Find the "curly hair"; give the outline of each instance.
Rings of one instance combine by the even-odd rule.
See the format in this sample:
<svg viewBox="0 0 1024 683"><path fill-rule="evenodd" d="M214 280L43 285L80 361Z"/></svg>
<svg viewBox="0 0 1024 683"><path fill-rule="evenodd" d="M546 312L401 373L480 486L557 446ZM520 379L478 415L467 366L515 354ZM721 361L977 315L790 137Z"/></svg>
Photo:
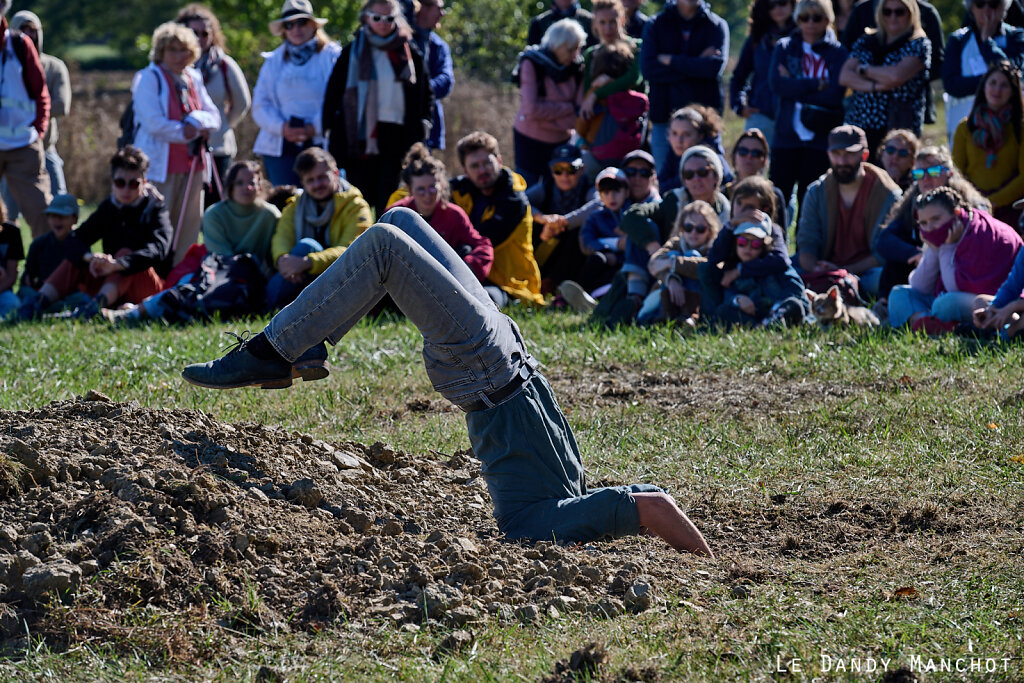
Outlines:
<svg viewBox="0 0 1024 683"><path fill-rule="evenodd" d="M698 132L699 140L713 139L719 136L723 129L723 121L718 112L713 108L697 104L692 104L674 111L668 124L680 120L689 122Z"/></svg>
<svg viewBox="0 0 1024 683"><path fill-rule="evenodd" d="M923 195L919 195L915 203L915 208L919 211L923 208L933 205L941 206L951 213L958 209L967 209L971 208L961 194L953 188L947 186L943 186L935 189L928 193Z"/></svg>
<svg viewBox="0 0 1024 683"><path fill-rule="evenodd" d="M177 42L190 51L191 55L190 63L195 62L201 55L196 35L192 30L177 22L165 22L156 28L152 36L152 46L148 56L151 62L158 64L164 62L165 52L172 43Z"/></svg>
<svg viewBox="0 0 1024 683"><path fill-rule="evenodd" d="M473 131L459 140L457 144L457 154L461 164L465 164L465 159L468 155L481 150L485 150L489 153L498 157L500 156L497 139L492 135L484 131Z"/></svg>
<svg viewBox="0 0 1024 683"><path fill-rule="evenodd" d="M443 161L432 156L427 146L421 142L417 142L410 149L404 159L401 174L402 181L411 191L413 179L420 176L429 175L433 177L437 186L439 199L443 203L447 202L450 196L450 189L446 167Z"/></svg>
<svg viewBox="0 0 1024 683"><path fill-rule="evenodd" d="M121 169L133 171L137 171L144 176L148 170L149 166L149 157L140 149L132 145L127 145L116 152L110 159L111 175L113 177L117 170Z"/></svg>

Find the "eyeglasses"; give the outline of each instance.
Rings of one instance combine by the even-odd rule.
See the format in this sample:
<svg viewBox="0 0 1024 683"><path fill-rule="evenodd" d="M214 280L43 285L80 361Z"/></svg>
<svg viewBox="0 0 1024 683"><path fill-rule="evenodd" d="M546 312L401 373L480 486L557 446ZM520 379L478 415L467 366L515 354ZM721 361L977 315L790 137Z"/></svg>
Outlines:
<svg viewBox="0 0 1024 683"><path fill-rule="evenodd" d="M882 8L882 16L887 17L893 16L899 18L905 17L909 14L909 10L905 7L899 7L895 8Z"/></svg>
<svg viewBox="0 0 1024 683"><path fill-rule="evenodd" d="M883 148L884 153L897 156L901 158L908 158L910 155L910 150L889 145L888 145Z"/></svg>
<svg viewBox="0 0 1024 683"><path fill-rule="evenodd" d="M575 175L579 170L571 166L556 166L552 168L552 174L556 176L571 175Z"/></svg>
<svg viewBox="0 0 1024 683"><path fill-rule="evenodd" d="M738 147L735 152L737 156L743 157L750 156L756 159L763 159L766 155L764 151L760 149L745 147Z"/></svg>
<svg viewBox="0 0 1024 683"><path fill-rule="evenodd" d="M754 249L759 249L763 247L765 243L763 239L757 238L750 238L742 235L735 238L737 247L750 247Z"/></svg>
<svg viewBox="0 0 1024 683"><path fill-rule="evenodd" d="M980 9L1002 9L1003 7L1001 0L975 0L972 5L972 7Z"/></svg>
<svg viewBox="0 0 1024 683"><path fill-rule="evenodd" d="M801 15L796 18L799 23L821 23L825 20L825 16L821 14L811 14L809 15Z"/></svg>
<svg viewBox="0 0 1024 683"><path fill-rule="evenodd" d="M415 195L423 197L429 195L436 195L438 192L438 188L435 186L429 186L425 187L418 187L413 190Z"/></svg>
<svg viewBox="0 0 1024 683"><path fill-rule="evenodd" d="M698 170L691 170L687 169L682 171L682 176L684 180L690 180L697 176L701 178L707 178L712 171L711 167L706 167Z"/></svg>
<svg viewBox="0 0 1024 683"><path fill-rule="evenodd" d="M937 165L924 169L914 169L911 171L911 175L914 180L920 180L924 178L926 174L930 177L937 178L950 172L949 168L942 165Z"/></svg>
<svg viewBox="0 0 1024 683"><path fill-rule="evenodd" d="M309 22L309 18L298 18L296 19L282 22L282 28L286 31L290 30L297 27L303 27Z"/></svg>
<svg viewBox="0 0 1024 683"><path fill-rule="evenodd" d="M704 234L708 229L707 225L701 224L696 224L688 222L684 222L681 227L682 231L686 233L696 232L698 234Z"/></svg>
<svg viewBox="0 0 1024 683"><path fill-rule="evenodd" d="M650 178L654 175L654 171L648 168L628 167L622 170L628 178L638 176L645 178Z"/></svg>
<svg viewBox="0 0 1024 683"><path fill-rule="evenodd" d="M141 186L142 180L138 178L127 180L120 177L112 178L112 183L116 188L121 189L128 187L134 190L139 188Z"/></svg>
<svg viewBox="0 0 1024 683"><path fill-rule="evenodd" d="M368 12L364 15L376 23L384 22L390 24L395 22L395 15L383 15L371 12Z"/></svg>

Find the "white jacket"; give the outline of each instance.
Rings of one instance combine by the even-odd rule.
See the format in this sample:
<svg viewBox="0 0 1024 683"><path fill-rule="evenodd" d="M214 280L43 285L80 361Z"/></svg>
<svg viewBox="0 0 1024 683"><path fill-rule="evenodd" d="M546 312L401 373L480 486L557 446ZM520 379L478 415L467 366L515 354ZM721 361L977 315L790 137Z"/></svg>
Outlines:
<svg viewBox="0 0 1024 683"><path fill-rule="evenodd" d="M168 119L170 90L162 68L152 63L134 75L132 89L135 122L137 127L134 144L149 157L150 167L146 177L153 182L165 182L167 178L167 169L169 158L169 145L173 143L189 143L193 138L185 138L185 122ZM184 73L191 78L200 98L201 109L188 114L190 121L195 127L215 130L221 126L221 115L205 88L200 71L188 66Z"/></svg>
<svg viewBox="0 0 1024 683"><path fill-rule="evenodd" d="M253 92L252 117L260 129L254 147L254 154L281 157L283 140L281 133L282 127L294 115L313 125L316 132L314 143L323 146L322 110L327 84L341 51L340 45L332 41L300 67L284 60L285 48L283 44L271 52L262 54L265 60L257 79Z"/></svg>

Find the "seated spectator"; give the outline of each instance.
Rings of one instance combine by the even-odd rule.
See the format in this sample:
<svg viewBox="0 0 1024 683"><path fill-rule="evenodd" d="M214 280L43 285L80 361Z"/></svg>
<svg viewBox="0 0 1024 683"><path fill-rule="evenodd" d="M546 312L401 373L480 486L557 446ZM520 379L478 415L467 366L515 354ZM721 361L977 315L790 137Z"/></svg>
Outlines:
<svg viewBox="0 0 1024 683"><path fill-rule="evenodd" d="M628 178L630 199L632 203L642 203L654 201L660 201L660 195L653 156L643 150L635 150L625 156L622 161L622 169Z"/></svg>
<svg viewBox="0 0 1024 683"><path fill-rule="evenodd" d="M33 304L21 317L26 318L39 317L49 306L79 291L91 297L71 313L73 318L86 319L96 316L102 308L113 308L124 302L137 303L164 288L163 278L170 271L172 231L168 209L160 194L146 179L150 159L135 146L127 146L116 153L110 160L112 192L69 238L74 246L69 255L43 283ZM99 240L102 252L93 253L90 248Z"/></svg>
<svg viewBox="0 0 1024 683"><path fill-rule="evenodd" d="M532 214L525 192L527 185L522 176L503 166L496 138L488 133L476 131L462 138L456 146L464 174L451 181L452 201L464 210L479 233L490 240L494 249L494 261L484 288L499 308L506 306L510 296L530 303L544 305L544 299L540 292L540 271L534 256Z"/></svg>
<svg viewBox="0 0 1024 683"><path fill-rule="evenodd" d="M853 91L846 113L845 122L865 129L870 153L876 149L887 131L896 128L910 129L915 135L921 136L927 105L928 74L931 63L931 44L922 27L918 0L881 0L876 4L875 15L878 29L869 31L855 42L841 72L839 82Z"/></svg>
<svg viewBox="0 0 1024 683"><path fill-rule="evenodd" d="M732 201L733 189L737 183L751 177L760 176L767 177L769 168L770 148L766 134L757 128L747 128L738 138L732 150L732 160L735 171L735 179L723 188L723 194ZM775 223L785 229L789 226L792 218L788 209L788 202L779 188L772 186L776 196L775 207L775 212L772 216Z"/></svg>
<svg viewBox="0 0 1024 683"><path fill-rule="evenodd" d="M171 246L174 264L180 263L190 246L197 241L200 230L203 204L203 177L208 164L207 145L211 134L221 127L220 113L206 90L201 73L190 65L201 56L195 33L184 25L168 22L158 27L153 35L149 66L136 73L132 83L132 100L136 125L135 144L150 160L151 173L149 179L164 198L174 222L175 230Z"/></svg>
<svg viewBox="0 0 1024 683"><path fill-rule="evenodd" d="M1009 275L994 296L984 294L977 297L972 305L974 309L972 320L976 328L994 330L1004 339L1015 339L1024 329L1024 249L1019 249Z"/></svg>
<svg viewBox="0 0 1024 683"><path fill-rule="evenodd" d="M724 300L713 310L708 308L710 324L726 326L765 327L779 324L790 326L801 324L809 313L809 304L804 295L804 286L799 274L791 265L780 273L773 267L749 268L772 253L773 229L770 216L762 212L752 219L741 222L733 231L734 252L730 259L748 268L731 282L725 290Z"/></svg>
<svg viewBox="0 0 1024 683"><path fill-rule="evenodd" d="M577 278L585 257L580 249L579 230L587 218L601 208L594 184L589 182L584 171L584 163L579 148L569 143L556 148L549 164L549 173L545 173L539 181L525 191L533 213L533 250L541 272L541 293L552 293L563 280Z"/></svg>
<svg viewBox="0 0 1024 683"><path fill-rule="evenodd" d="M7 318L10 314L18 310L20 303L18 296L14 293L13 288L18 276L18 264L25 258L23 244L19 227L13 223L7 221L2 205L0 205L0 320Z"/></svg>
<svg viewBox="0 0 1024 683"><path fill-rule="evenodd" d="M623 212L629 205L628 178L621 169L610 167L600 172L595 184L603 207L587 218L580 232L580 244L586 259L578 278L578 283L588 294L610 282L615 273L622 267L625 254L626 238L619 227ZM583 307L586 313L593 308ZM566 297L570 304L576 306Z"/></svg>
<svg viewBox="0 0 1024 683"><path fill-rule="evenodd" d="M876 235L884 218L902 193L885 171L867 162L867 140L863 130L855 126L844 125L836 128L829 134L828 151L831 168L808 188L801 210L796 238L799 264L806 281L826 280L830 274L842 270L859 277L861 291L873 296L877 295L883 262L875 250Z"/></svg>
<svg viewBox="0 0 1024 683"><path fill-rule="evenodd" d="M926 242L920 263L910 275L908 284L894 287L889 296L889 322L894 327L910 324L912 329L932 334L952 331L960 323L971 322L977 295L995 295L1010 273L1023 241L1014 229L983 211L969 206L964 198L952 188L942 186L915 200L921 238Z"/></svg>
<svg viewBox="0 0 1024 683"><path fill-rule="evenodd" d="M0 49L4 55L2 69L11 76L0 80L0 95L4 103L0 110L0 175L5 179L12 198L24 214L34 238L44 234L48 230L44 212L51 199L49 178L45 166L45 153L43 143L51 113L51 100L42 63L35 45L29 35L9 33L6 13L10 8L10 2L0 3ZM15 38L21 42L16 49L13 43Z"/></svg>
<svg viewBox="0 0 1024 683"><path fill-rule="evenodd" d="M74 252L74 240L68 239L79 218L79 206L76 197L66 194L58 194L51 202L45 211L50 228L49 232L34 239L30 245L24 266L19 291L20 304L28 311L32 310L39 290L58 266Z"/></svg>
<svg viewBox="0 0 1024 683"><path fill-rule="evenodd" d="M1005 60L990 67L980 85L969 117L960 122L956 129L952 151L954 163L971 183L992 202L994 216L1004 222L1016 227L1021 213L1012 204L1024 195L1024 138L1022 134L1022 120L1024 116L1024 102L1019 71Z"/></svg>
<svg viewBox="0 0 1024 683"><path fill-rule="evenodd" d="M721 228L721 224L711 205L699 199L680 210L675 227L667 242L652 255L648 263L649 274L660 283L660 314L653 319L679 322L694 328L701 304L701 291L699 279L699 266L706 261L707 254Z"/></svg>
<svg viewBox="0 0 1024 683"><path fill-rule="evenodd" d="M339 176L338 167L329 152L317 147L311 147L300 153L296 159L294 171L300 178L302 190L284 207L272 240L271 255L278 271L267 284L266 303L268 311L282 308L293 300L299 292L330 266L360 234L372 224L370 207L356 188Z"/></svg>
<svg viewBox="0 0 1024 683"><path fill-rule="evenodd" d="M669 148L658 174L659 185L661 192L665 193L681 186L681 159L687 150L697 145L703 145L713 150L718 154L722 168L722 186L726 185L733 180L732 171L725 159L721 143L721 135L723 127L721 116L713 109L699 105L690 105L674 112L669 122L668 133Z"/></svg>
<svg viewBox="0 0 1024 683"><path fill-rule="evenodd" d="M953 163L948 150L943 147L927 146L918 151L911 174L912 184L890 211L885 220L885 226L877 237L876 250L884 261L878 295L879 301L885 303L892 287L899 284L906 284L910 272L921 262L922 244L915 216L915 202L918 197L940 187L949 186L956 190L970 206L990 212L991 204L962 176ZM887 314L878 316L887 320Z"/></svg>
<svg viewBox="0 0 1024 683"><path fill-rule="evenodd" d="M1008 61L1018 69L1024 68L1024 29L1006 24L1005 19L1012 0L1002 0L998 2L965 0L968 12L968 20L965 26L949 36L942 71L947 133L950 147L954 145L954 134L961 121L970 116L982 81L991 67L1002 60Z"/></svg>
<svg viewBox="0 0 1024 683"><path fill-rule="evenodd" d="M745 222L762 222L764 216L771 216L777 213L775 188L767 179L760 176L752 176L737 183L733 188L730 218L723 223L707 255L707 263L698 265L704 311L714 311L723 303L726 289L739 277L758 277L783 274L791 265L783 228L773 222L770 249L755 260L744 262L737 260L734 229Z"/></svg>
<svg viewBox="0 0 1024 683"><path fill-rule="evenodd" d="M582 28L585 36L590 36L592 32L592 13L580 7L580 3L576 0L552 0L551 8L531 20L528 30L527 45L539 45L550 27L559 21L566 19L572 19Z"/></svg>
<svg viewBox="0 0 1024 683"><path fill-rule="evenodd" d="M416 211L457 253L481 282L485 281L490 272L494 257L494 251L490 241L475 229L464 211L458 206L450 202L450 189L447 171L443 162L431 156L428 147L422 143L416 143L410 150L405 159L401 175L410 195L391 203L388 208L405 207Z"/></svg>
<svg viewBox="0 0 1024 683"><path fill-rule="evenodd" d="M905 129L895 129L889 131L884 137L876 152L876 158L880 159L880 164L897 184L904 193L911 187L913 180L911 173L920 144L919 138L910 131Z"/></svg>
<svg viewBox="0 0 1024 683"><path fill-rule="evenodd" d="M519 55L517 70L520 89L520 104L514 120L513 130L516 171L531 185L540 179L555 148L568 142L574 129L577 114L583 98L583 60L581 51L587 38L579 24L570 19L563 19L548 28L540 45L531 45Z"/></svg>
<svg viewBox="0 0 1024 683"><path fill-rule="evenodd" d="M271 256L271 245L281 213L274 205L268 203L264 198L265 181L260 163L253 161L235 162L228 170L224 182L224 189L229 198L212 205L203 218L203 237L208 253L230 255L250 253L259 266L264 277L270 278L274 272Z"/></svg>

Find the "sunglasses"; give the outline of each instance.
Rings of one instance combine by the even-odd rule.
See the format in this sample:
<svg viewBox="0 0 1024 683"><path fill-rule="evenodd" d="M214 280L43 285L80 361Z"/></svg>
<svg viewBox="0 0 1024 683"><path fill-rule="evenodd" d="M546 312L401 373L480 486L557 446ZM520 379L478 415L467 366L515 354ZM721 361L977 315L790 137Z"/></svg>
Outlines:
<svg viewBox="0 0 1024 683"><path fill-rule="evenodd" d="M571 166L557 166L552 169L552 174L556 176L571 175L575 175L579 170Z"/></svg>
<svg viewBox="0 0 1024 683"><path fill-rule="evenodd" d="M810 14L808 15L802 15L797 18L798 23L821 23L825 21L825 16L822 14Z"/></svg>
<svg viewBox="0 0 1024 683"><path fill-rule="evenodd" d="M924 178L926 174L930 177L937 178L950 172L950 168L940 165L934 166L925 169L914 169L911 171L911 175L914 180L920 180Z"/></svg>
<svg viewBox="0 0 1024 683"><path fill-rule="evenodd" d="M371 12L367 12L365 16L366 16L375 23L384 22L392 25L395 21L395 15L383 15Z"/></svg>
<svg viewBox="0 0 1024 683"><path fill-rule="evenodd" d="M414 193L419 196L436 195L438 192L438 188L435 186L430 186L428 187L421 187L415 188Z"/></svg>
<svg viewBox="0 0 1024 683"><path fill-rule="evenodd" d="M897 156L901 158L908 158L910 155L910 150L903 148L898 148L894 146L888 145L883 148L884 153Z"/></svg>
<svg viewBox="0 0 1024 683"><path fill-rule="evenodd" d="M628 167L623 170L627 177L632 177L639 176L645 178L650 178L655 174L651 169L647 168Z"/></svg>
<svg viewBox="0 0 1024 683"><path fill-rule="evenodd" d="M768 4L769 11L776 8L785 7L790 5L790 0L771 0Z"/></svg>
<svg viewBox="0 0 1024 683"><path fill-rule="evenodd" d="M711 174L712 170L709 166L698 170L683 170L681 175L684 180L690 180L697 176L701 178L706 178Z"/></svg>
<svg viewBox="0 0 1024 683"><path fill-rule="evenodd" d="M892 16L900 18L907 16L909 14L909 10L904 7L899 7L897 8L883 8L882 13L883 17L888 17Z"/></svg>
<svg viewBox="0 0 1024 683"><path fill-rule="evenodd" d="M282 22L282 28L286 31L290 30L297 27L303 27L309 22L309 18L298 18L296 19Z"/></svg>
<svg viewBox="0 0 1024 683"><path fill-rule="evenodd" d="M112 183L116 188L121 189L128 187L132 189L137 189L141 186L142 180L138 178L129 180L119 177L112 179Z"/></svg>
<svg viewBox="0 0 1024 683"><path fill-rule="evenodd" d="M688 222L684 222L681 228L684 233L688 233L695 232L698 234L704 234L708 229L707 225L701 224L696 224Z"/></svg>
<svg viewBox="0 0 1024 683"><path fill-rule="evenodd" d="M763 247L765 243L763 239L757 238L752 238L743 235L736 237L736 243L738 247L750 247L755 249L759 249Z"/></svg>
<svg viewBox="0 0 1024 683"><path fill-rule="evenodd" d="M1002 9L1003 5L1000 0L975 0L972 5L972 7L980 9Z"/></svg>
<svg viewBox="0 0 1024 683"><path fill-rule="evenodd" d="M735 152L737 156L744 157L750 156L756 159L764 158L766 155L764 151L760 149L745 147L738 147Z"/></svg>

